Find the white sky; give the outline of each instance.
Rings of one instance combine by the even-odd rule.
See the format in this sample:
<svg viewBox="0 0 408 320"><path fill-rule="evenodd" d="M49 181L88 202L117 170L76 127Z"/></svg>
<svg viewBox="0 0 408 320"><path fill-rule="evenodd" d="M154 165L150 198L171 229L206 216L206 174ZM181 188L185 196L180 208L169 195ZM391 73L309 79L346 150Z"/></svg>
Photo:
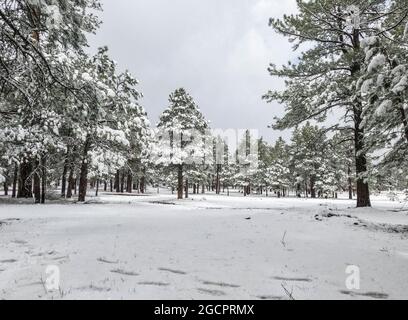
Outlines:
<svg viewBox="0 0 408 320"><path fill-rule="evenodd" d="M152 122L156 123L160 114L168 105L168 95L177 88L185 87L195 99L204 114L211 122L213 128L258 129L266 140L273 142L278 137L287 134L266 128L273 122L273 116L282 115L283 107L276 104L268 104L260 98L270 89L282 88L282 81L269 76L267 69L269 63L282 64L295 57L287 40L275 34L268 24L269 17L280 17L285 13L295 12L296 8L295 0L124 0L102 0L104 11L100 15L104 23L96 35L89 38L93 52L99 46L108 45L113 59L117 61L121 69L127 69L140 80L139 88L145 95L141 103L147 111Z"/></svg>

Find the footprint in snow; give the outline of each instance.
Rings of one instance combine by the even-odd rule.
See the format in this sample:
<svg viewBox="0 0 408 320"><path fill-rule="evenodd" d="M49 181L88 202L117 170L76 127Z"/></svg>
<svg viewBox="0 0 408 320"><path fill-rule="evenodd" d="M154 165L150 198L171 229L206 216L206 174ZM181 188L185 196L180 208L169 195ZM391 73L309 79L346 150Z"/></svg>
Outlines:
<svg viewBox="0 0 408 320"><path fill-rule="evenodd" d="M219 282L205 281L201 281L202 284L211 286L215 286L227 288L239 288L240 286L238 285L225 283L223 282Z"/></svg>
<svg viewBox="0 0 408 320"><path fill-rule="evenodd" d="M312 282L312 279L306 278L297 278L283 277L277 276L272 278L275 280L283 281L294 282Z"/></svg>
<svg viewBox="0 0 408 320"><path fill-rule="evenodd" d="M218 290L210 290L202 288L198 288L197 291L203 294L205 294L213 296L225 296L226 294L225 292Z"/></svg>
<svg viewBox="0 0 408 320"><path fill-rule="evenodd" d="M135 272L131 271L127 271L120 269L116 269L109 271L112 273L114 273L127 276L139 276L139 274Z"/></svg>
<svg viewBox="0 0 408 320"><path fill-rule="evenodd" d="M23 240L12 240L14 241L10 241L15 244L24 245L28 244L28 242Z"/></svg>
<svg viewBox="0 0 408 320"><path fill-rule="evenodd" d="M97 261L108 264L118 264L119 262L119 260L110 260L103 257L101 257L97 259Z"/></svg>
<svg viewBox="0 0 408 320"><path fill-rule="evenodd" d="M168 286L171 284L169 283L160 282L148 281L144 281L142 282L138 282L139 285L152 286Z"/></svg>
<svg viewBox="0 0 408 320"><path fill-rule="evenodd" d="M18 261L15 259L7 259L5 260L0 260L0 263L14 263Z"/></svg>
<svg viewBox="0 0 408 320"><path fill-rule="evenodd" d="M280 296L276 296L270 295L272 296L265 295L261 295L263 296L257 296L258 299L263 300L287 300L287 298Z"/></svg>
<svg viewBox="0 0 408 320"><path fill-rule="evenodd" d="M182 275L186 275L187 273L183 271L179 270L172 269L166 268L158 268L159 271L169 272L170 273Z"/></svg>
<svg viewBox="0 0 408 320"><path fill-rule="evenodd" d="M380 299L384 300L389 298L389 295L384 293L374 292L359 293L351 291L342 290L339 292L345 295L349 295L353 297L357 296L374 298L375 299Z"/></svg>

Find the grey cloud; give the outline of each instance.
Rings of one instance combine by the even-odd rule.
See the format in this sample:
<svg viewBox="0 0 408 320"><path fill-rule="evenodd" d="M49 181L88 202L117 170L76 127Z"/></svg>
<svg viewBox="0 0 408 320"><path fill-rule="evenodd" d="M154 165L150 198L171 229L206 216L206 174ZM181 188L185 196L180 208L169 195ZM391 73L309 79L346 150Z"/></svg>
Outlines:
<svg viewBox="0 0 408 320"><path fill-rule="evenodd" d="M282 114L284 108L275 104L267 104L260 98L268 89L282 87L281 81L270 77L266 70L270 62L285 63L292 55L290 46L286 40L276 35L268 26L268 17L279 16L295 10L295 0L159 0L102 0L104 11L101 16L104 23L96 36L92 36L90 40L92 50L101 45L108 45L112 55L122 68L130 70L140 81L140 88L144 95L143 104L154 124L161 113L168 105L167 99L170 92L179 87L185 87L193 96L206 116L215 128L257 128L267 140L271 141L286 133L274 132L266 127L273 122L273 117Z"/></svg>

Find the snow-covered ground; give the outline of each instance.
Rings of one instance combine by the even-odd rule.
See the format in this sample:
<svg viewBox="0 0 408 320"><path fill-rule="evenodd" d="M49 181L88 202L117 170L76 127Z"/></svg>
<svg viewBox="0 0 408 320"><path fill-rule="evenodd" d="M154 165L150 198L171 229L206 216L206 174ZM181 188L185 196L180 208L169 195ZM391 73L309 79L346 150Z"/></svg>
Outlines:
<svg viewBox="0 0 408 320"><path fill-rule="evenodd" d="M399 202L391 202L383 198L373 201L374 209L354 209L355 202L344 200L283 199L255 197L203 195L193 196L188 200L176 201L172 195L122 196L105 194L85 204L63 203L40 205L6 203L4 197L0 204L0 299L288 299L291 291L294 299L408 299L408 207ZM352 291L346 289L346 268L350 265L359 266L361 274L361 289ZM60 290L51 293L46 290L47 266L58 266L60 271Z"/></svg>

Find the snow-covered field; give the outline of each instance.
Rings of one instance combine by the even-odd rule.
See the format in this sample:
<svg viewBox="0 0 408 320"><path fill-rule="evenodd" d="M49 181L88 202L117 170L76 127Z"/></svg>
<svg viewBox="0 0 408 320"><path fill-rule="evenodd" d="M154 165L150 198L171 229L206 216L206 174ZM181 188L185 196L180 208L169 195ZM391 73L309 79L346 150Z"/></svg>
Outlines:
<svg viewBox="0 0 408 320"><path fill-rule="evenodd" d="M192 197L188 200L176 201L172 195L120 196L105 194L86 205L67 203L40 205L6 203L4 198L0 205L0 299L288 299L291 292L294 299L408 299L408 208L404 203L381 200L373 201L374 209L354 209L355 203L347 200L280 199L255 197L202 195ZM359 266L361 274L361 290L349 291L346 287L346 268L350 265ZM60 271L60 290L53 292L46 290L47 266L58 266Z"/></svg>

